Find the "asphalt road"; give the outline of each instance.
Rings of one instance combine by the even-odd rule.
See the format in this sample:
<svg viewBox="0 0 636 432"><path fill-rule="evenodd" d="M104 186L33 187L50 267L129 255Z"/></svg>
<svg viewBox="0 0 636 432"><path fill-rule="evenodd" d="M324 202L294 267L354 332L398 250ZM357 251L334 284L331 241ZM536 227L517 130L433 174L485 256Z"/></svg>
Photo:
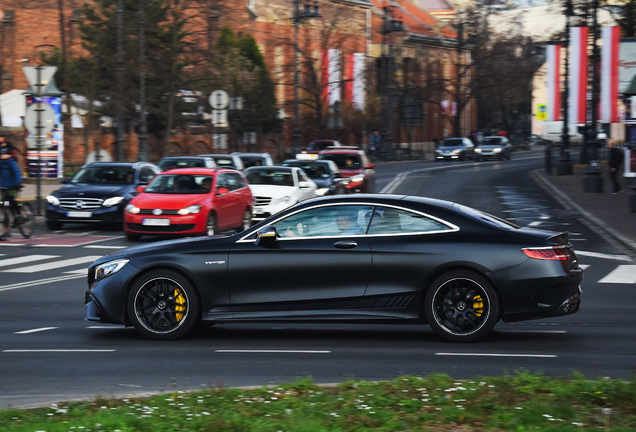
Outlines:
<svg viewBox="0 0 636 432"><path fill-rule="evenodd" d="M592 376L633 377L634 371L636 320L632 310L633 284L622 283L616 272L634 263L578 221L577 215L566 211L531 180L528 172L541 166L541 156L530 154L502 162L474 163L391 163L378 165L378 191L424 195L454 200L513 220L522 225L569 231L586 272L582 310L573 316L511 324L500 323L491 336L476 344L454 344L438 340L427 326L321 325L226 325L203 328L191 338L170 342L155 342L142 339L133 329L83 322L86 265L96 257L130 245L120 231L96 231L94 226L68 227L63 235L45 231L32 241L0 245L0 406L35 406L64 400L152 393L180 389L276 384L310 376L318 383L332 383L351 379L380 380L407 374L445 372L457 378L499 374L522 369L561 376L576 371Z"/></svg>

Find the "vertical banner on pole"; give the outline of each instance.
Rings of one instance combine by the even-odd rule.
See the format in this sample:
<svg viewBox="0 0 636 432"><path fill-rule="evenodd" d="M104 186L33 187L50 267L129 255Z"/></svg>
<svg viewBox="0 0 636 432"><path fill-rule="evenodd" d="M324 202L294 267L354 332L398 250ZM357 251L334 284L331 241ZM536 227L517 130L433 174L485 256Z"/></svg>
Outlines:
<svg viewBox="0 0 636 432"><path fill-rule="evenodd" d="M571 64L569 82L569 93L570 97L569 104L569 124L585 124L587 121L587 63L588 27L570 27L570 52L569 56Z"/></svg>
<svg viewBox="0 0 636 432"><path fill-rule="evenodd" d="M547 117L547 121L557 121L561 120L561 90L560 86L561 70L561 45L548 45L547 50L548 84Z"/></svg>
<svg viewBox="0 0 636 432"><path fill-rule="evenodd" d="M329 61L329 104L330 106L337 102L341 102L341 49L328 49Z"/></svg>
<svg viewBox="0 0 636 432"><path fill-rule="evenodd" d="M619 122L618 109L618 66L619 60L620 30L620 26L603 26L602 31L601 72L600 112L600 119L602 123L615 123Z"/></svg>

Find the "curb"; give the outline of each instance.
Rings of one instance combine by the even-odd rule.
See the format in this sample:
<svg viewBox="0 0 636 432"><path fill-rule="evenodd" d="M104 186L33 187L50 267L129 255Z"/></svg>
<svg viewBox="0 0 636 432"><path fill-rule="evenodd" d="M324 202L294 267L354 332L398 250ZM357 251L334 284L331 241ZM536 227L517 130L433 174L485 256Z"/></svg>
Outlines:
<svg viewBox="0 0 636 432"><path fill-rule="evenodd" d="M636 260L636 243L630 241L622 234L609 226L604 222L577 204L567 195L547 180L542 173L542 169L538 169L531 172L530 175L537 184L549 193L553 193L558 202L563 205L566 209L578 212L582 217L584 223L591 229L605 239L613 242L617 242L624 251L631 259Z"/></svg>

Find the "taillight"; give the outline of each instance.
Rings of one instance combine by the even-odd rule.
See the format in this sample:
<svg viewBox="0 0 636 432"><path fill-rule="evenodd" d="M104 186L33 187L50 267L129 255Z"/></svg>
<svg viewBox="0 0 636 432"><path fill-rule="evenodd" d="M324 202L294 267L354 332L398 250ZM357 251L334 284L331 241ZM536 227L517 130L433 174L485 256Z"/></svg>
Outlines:
<svg viewBox="0 0 636 432"><path fill-rule="evenodd" d="M561 246L555 246L553 247L529 248L522 249L522 252L527 256L533 259L550 260L554 260L563 261L571 259L571 253L569 247Z"/></svg>

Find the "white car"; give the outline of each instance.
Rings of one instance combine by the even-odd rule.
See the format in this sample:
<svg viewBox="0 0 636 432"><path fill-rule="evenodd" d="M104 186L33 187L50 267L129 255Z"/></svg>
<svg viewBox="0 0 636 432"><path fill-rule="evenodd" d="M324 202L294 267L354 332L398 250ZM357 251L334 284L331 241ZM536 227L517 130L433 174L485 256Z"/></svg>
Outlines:
<svg viewBox="0 0 636 432"><path fill-rule="evenodd" d="M317 196L318 187L306 174L303 170L297 167L269 166L249 167L244 172L249 184L254 200L252 221L258 222L299 202Z"/></svg>

